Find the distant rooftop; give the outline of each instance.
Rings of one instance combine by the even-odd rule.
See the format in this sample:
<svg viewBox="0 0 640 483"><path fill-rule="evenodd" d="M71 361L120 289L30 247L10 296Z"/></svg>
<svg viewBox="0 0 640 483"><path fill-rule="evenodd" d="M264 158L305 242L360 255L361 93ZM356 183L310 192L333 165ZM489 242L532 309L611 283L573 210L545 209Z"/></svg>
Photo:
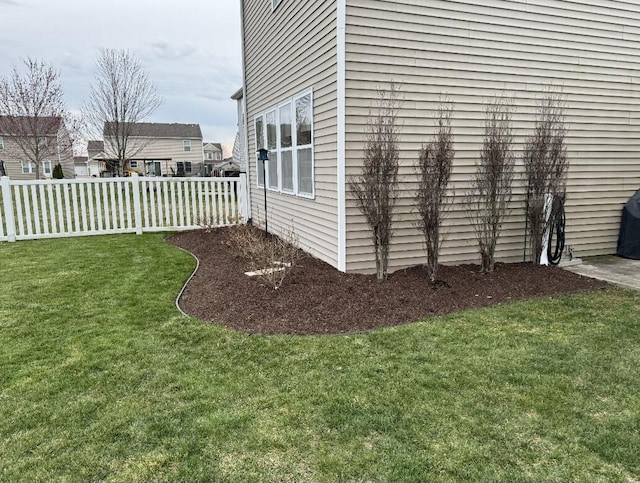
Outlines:
<svg viewBox="0 0 640 483"><path fill-rule="evenodd" d="M202 138L202 132L199 124L159 123L135 123L126 125L131 127L130 135L138 137L167 138ZM108 136L115 130L114 123L105 123L103 131L103 135Z"/></svg>
<svg viewBox="0 0 640 483"><path fill-rule="evenodd" d="M0 116L0 135L10 135L22 136L26 134L32 133L35 128L37 128L40 136L55 136L58 132L62 121L61 117L57 117L45 116L37 118L37 125L34 117L26 116Z"/></svg>

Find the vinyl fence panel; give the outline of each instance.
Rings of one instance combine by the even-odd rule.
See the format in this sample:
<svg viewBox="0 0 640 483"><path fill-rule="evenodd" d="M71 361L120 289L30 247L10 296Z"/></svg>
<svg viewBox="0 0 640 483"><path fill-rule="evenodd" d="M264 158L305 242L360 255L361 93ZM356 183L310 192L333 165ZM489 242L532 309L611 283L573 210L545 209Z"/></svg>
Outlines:
<svg viewBox="0 0 640 483"><path fill-rule="evenodd" d="M128 178L16 181L6 177L1 178L0 191L0 241L11 241L33 239L125 233L135 233L190 230L205 226L224 226L246 222L248 212L246 175L236 178L152 178L135 176Z"/></svg>

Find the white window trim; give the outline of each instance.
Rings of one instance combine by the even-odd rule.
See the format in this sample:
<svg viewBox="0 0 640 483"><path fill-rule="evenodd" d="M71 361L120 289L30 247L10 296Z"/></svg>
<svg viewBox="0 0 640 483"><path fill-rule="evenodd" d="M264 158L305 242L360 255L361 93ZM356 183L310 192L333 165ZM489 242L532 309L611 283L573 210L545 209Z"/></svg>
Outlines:
<svg viewBox="0 0 640 483"><path fill-rule="evenodd" d="M183 152L191 152L191 148L192 148L191 144L191 140L183 140Z"/></svg>
<svg viewBox="0 0 640 483"><path fill-rule="evenodd" d="M269 148L267 121L266 118L268 114L275 113L276 137L275 143L276 147L275 152L279 154L279 142L280 138L279 131L279 118L278 107L267 110L264 115L263 127L265 131L265 142L266 148L270 153L272 152ZM277 182L276 187L271 187L269 181L273 163L270 158L266 165L265 182L268 191L280 192L281 188L281 180L279 175L281 171L280 166L280 157L278 154L277 166L276 164Z"/></svg>
<svg viewBox="0 0 640 483"><path fill-rule="evenodd" d="M49 160L44 160L42 163L42 168L43 176L50 178L53 176L53 166L51 161ZM49 173L46 172L46 167L47 163L49 166Z"/></svg>
<svg viewBox="0 0 640 483"><path fill-rule="evenodd" d="M267 174L265 169L264 177L262 186L259 182L260 174L260 169L258 155L258 150L260 149L257 144L257 140L258 138L256 130L256 122L258 119L262 119L263 142L265 139L265 126L264 121L265 123L264 113L257 115L254 119L254 140L255 148L256 155L255 153L256 165L256 186L264 189L266 182Z"/></svg>
<svg viewBox="0 0 640 483"><path fill-rule="evenodd" d="M279 186L281 191L286 194L296 195L296 186L297 174L296 159L293 152L296 148L297 131L294 124L295 118L294 101L288 101L279 105L277 109L277 123L278 127L277 132L278 159L279 169ZM289 105L291 120L292 142L292 146L288 148L281 148L281 131L280 110ZM283 186L283 179L282 175L283 171L282 164L283 160L282 153L284 152L291 152L292 160L292 182L293 188L290 190L286 190Z"/></svg>
<svg viewBox="0 0 640 483"><path fill-rule="evenodd" d="M276 111L276 151L278 154L278 188L270 188L268 182L271 165L271 161L267 162L265 173L265 182L268 191L277 192L286 195L309 199L315 199L315 131L313 111L314 103L313 89L310 88L288 99L274 107L270 107L254 117L254 131L257 119L262 119L263 141L268 147L267 134L266 114ZM304 193L299 191L298 180L298 150L302 147L297 145L297 128L295 104L297 100L306 96L310 96L311 100L311 132L312 140L311 144L306 146L311 149L311 177L312 193ZM292 126L292 148L280 148L281 143L280 120L280 109L288 104L291 104ZM293 173L293 191L282 190L282 151L289 151L290 149L292 153ZM259 185L259 164L257 154L258 149L257 142L258 134L254 132L254 141L256 154L256 187L264 189L264 185Z"/></svg>
<svg viewBox="0 0 640 483"><path fill-rule="evenodd" d="M21 161L21 173L24 174L34 174L35 170L34 169L34 163L33 163L29 161L23 161L25 160ZM25 169L25 163L28 167L28 169L26 172Z"/></svg>

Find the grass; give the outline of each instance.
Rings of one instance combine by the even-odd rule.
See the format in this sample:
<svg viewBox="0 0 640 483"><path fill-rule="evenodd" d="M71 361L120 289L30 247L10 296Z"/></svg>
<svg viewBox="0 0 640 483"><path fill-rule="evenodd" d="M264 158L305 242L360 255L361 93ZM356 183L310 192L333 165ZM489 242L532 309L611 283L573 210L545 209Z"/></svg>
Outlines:
<svg viewBox="0 0 640 483"><path fill-rule="evenodd" d="M0 243L0 480L161 480L256 481L595 480L639 481L640 469L640 294L621 289L531 301L458 314L360 335L315 337L247 336L181 316L173 305L174 297L195 264L192 258L163 242L161 234Z"/></svg>

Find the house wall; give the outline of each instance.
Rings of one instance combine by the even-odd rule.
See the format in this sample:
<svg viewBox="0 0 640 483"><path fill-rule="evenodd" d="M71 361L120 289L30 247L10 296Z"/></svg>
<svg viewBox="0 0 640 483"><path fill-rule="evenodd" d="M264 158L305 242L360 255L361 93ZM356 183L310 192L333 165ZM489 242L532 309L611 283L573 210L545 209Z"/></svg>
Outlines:
<svg viewBox="0 0 640 483"><path fill-rule="evenodd" d="M567 244L574 246L577 257L615 252L622 206L640 186L640 95L638 87L640 76L640 3L619 0L482 0L434 1L408 0L347 0L346 87L346 175L359 173L367 113L376 96L376 88L387 86L391 78L401 84L401 191L391 257L392 270L424 262L422 238L416 227L414 170L420 146L432 137L434 116L440 94L447 94L455 103L454 125L456 160L452 177L458 202L468 187L481 144L486 100L502 92L514 96L517 109L513 122L518 151L526 135L532 132L537 100L547 84L561 86L567 101L568 148L571 165L567 190ZM477 245L460 203L455 203L446 221L446 239L441 251L442 263L478 262ZM347 196L347 270L372 271L375 267L368 229L349 192ZM522 182L518 182L510 215L504 227L497 254L502 261L522 261L525 231ZM522 172L520 159L516 171Z"/></svg>
<svg viewBox="0 0 640 483"><path fill-rule="evenodd" d="M7 174L11 179L18 180L36 180L35 169L33 174L22 174L22 160L26 160L27 158L17 143L8 136L3 136L3 144L4 148L0 150L0 158L4 163ZM48 140L48 146L51 146L51 151L41 159L51 161L52 173L55 166L59 161L63 169L64 178L71 179L75 177L74 170L73 154L71 149L62 150L59 154L56 144L56 137L51 136ZM40 179L46 179L42 166L40 168ZM60 136L67 136L66 131L62 131Z"/></svg>
<svg viewBox="0 0 640 483"><path fill-rule="evenodd" d="M308 89L313 89L314 157L315 199L309 199L268 191L268 223L270 231L278 232L292 228L299 238L301 246L312 254L337 267L337 178L336 155L337 147L336 108L337 53L336 32L336 0L282 1L274 12L271 0L243 0L244 60L248 132L247 146L253 222L264 225L263 189L257 187L256 160L255 116Z"/></svg>
<svg viewBox="0 0 640 483"><path fill-rule="evenodd" d="M130 140L134 146L143 146L141 150L136 149L136 151L131 158L138 159L161 160L162 174L164 175L171 176L171 168L177 173L176 162L192 162L192 171L191 176L199 176L203 165L203 143L201 138L158 138L142 139L136 138ZM105 152L107 156L114 156L112 148L110 146L109 142L105 141ZM183 150L183 140L191 140L191 151L187 152ZM144 174L144 167L140 163L138 168L131 168L135 171ZM164 159L170 159L170 161L164 161Z"/></svg>
<svg viewBox="0 0 640 483"><path fill-rule="evenodd" d="M237 116L237 141L240 158L236 160L239 164L241 172L247 172L246 154L245 127L244 104L243 98L241 98L236 100ZM235 156L235 148L233 154Z"/></svg>

